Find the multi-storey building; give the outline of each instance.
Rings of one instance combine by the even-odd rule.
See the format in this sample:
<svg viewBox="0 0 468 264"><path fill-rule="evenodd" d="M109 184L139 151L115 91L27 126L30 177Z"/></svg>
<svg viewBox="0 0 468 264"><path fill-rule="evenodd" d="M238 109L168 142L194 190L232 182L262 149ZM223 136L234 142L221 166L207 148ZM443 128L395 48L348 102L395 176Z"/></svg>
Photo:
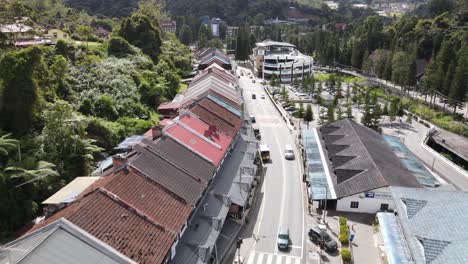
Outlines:
<svg viewBox="0 0 468 264"><path fill-rule="evenodd" d="M251 57L254 67L254 71L257 76L266 79L270 79L274 74L283 82L293 82L295 79L302 80L304 76L312 75L313 71L312 67L313 63L313 58L303 54L292 44L284 42L279 42L268 40L262 42L256 43L256 46L253 50Z"/></svg>

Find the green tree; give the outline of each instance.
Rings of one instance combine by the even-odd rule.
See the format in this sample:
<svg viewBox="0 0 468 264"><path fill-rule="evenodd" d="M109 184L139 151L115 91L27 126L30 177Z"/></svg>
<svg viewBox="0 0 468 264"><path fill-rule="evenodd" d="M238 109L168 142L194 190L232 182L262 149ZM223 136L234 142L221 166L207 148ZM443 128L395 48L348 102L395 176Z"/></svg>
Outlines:
<svg viewBox="0 0 468 264"><path fill-rule="evenodd" d="M168 18L167 14L163 11L165 8L165 3L164 1L156 0L140 0L138 3L138 9L136 12L149 18L153 25L159 28L159 26L161 22L161 20L167 20Z"/></svg>
<svg viewBox="0 0 468 264"><path fill-rule="evenodd" d="M308 123L314 120L313 112L312 107L311 103L310 105L309 103L306 108L306 111L304 117L304 121L306 121Z"/></svg>
<svg viewBox="0 0 468 264"><path fill-rule="evenodd" d="M304 116L304 108L303 103L300 103L299 106L298 112L297 114L298 118L303 118Z"/></svg>
<svg viewBox="0 0 468 264"><path fill-rule="evenodd" d="M141 49L143 53L149 56L152 60L156 62L161 52L161 47L162 43L161 34L158 28L154 27L150 20L147 16L139 14L134 14L129 18L125 18L122 22L118 34L120 36L126 40L131 44Z"/></svg>
<svg viewBox="0 0 468 264"><path fill-rule="evenodd" d="M113 36L109 41L107 51L109 56L114 56L120 58L127 57L125 56L136 54L137 52L134 47L129 44L125 39L117 36Z"/></svg>
<svg viewBox="0 0 468 264"><path fill-rule="evenodd" d="M193 34L190 27L188 25L184 24L180 30L178 37L181 42L186 45L189 45L192 41L192 36Z"/></svg>
<svg viewBox="0 0 468 264"><path fill-rule="evenodd" d="M327 123L331 123L335 121L335 105L332 103L330 103L327 110Z"/></svg>
<svg viewBox="0 0 468 264"><path fill-rule="evenodd" d="M429 10L433 15L437 15L441 14L445 12L449 12L453 10L455 6L455 1L453 0L429 0L427 5L428 5Z"/></svg>
<svg viewBox="0 0 468 264"><path fill-rule="evenodd" d="M352 107L352 105L350 101L348 101L347 105L347 109L346 114L347 118L353 118Z"/></svg>
<svg viewBox="0 0 468 264"><path fill-rule="evenodd" d="M197 44L197 48L200 49L207 47L207 45L209 41L212 37L212 33L210 28L204 24L201 24L198 33Z"/></svg>
<svg viewBox="0 0 468 264"><path fill-rule="evenodd" d="M465 97L467 92L468 76L468 46L465 45L459 52L458 57L457 66L455 72L454 78L452 82L450 91L449 96L449 104L454 107L454 114L456 113L456 109L459 104L465 101Z"/></svg>
<svg viewBox="0 0 468 264"><path fill-rule="evenodd" d="M386 102L382 111L382 115L387 116L389 114L388 107L388 102Z"/></svg>
<svg viewBox="0 0 468 264"><path fill-rule="evenodd" d="M82 40L85 40L87 49L89 48L89 40L92 36L92 30L89 26L85 25L82 25L77 28L77 31L79 35L80 35Z"/></svg>
<svg viewBox="0 0 468 264"><path fill-rule="evenodd" d="M2 83L2 99L1 124L4 129L20 135L27 133L31 128L33 121L33 110L36 105L38 97L38 89L36 81L33 77L35 69L42 64L42 50L36 46L22 50L15 51L5 54L0 61L0 76Z"/></svg>
<svg viewBox="0 0 468 264"><path fill-rule="evenodd" d="M250 52L250 28L248 24L243 24L245 25L241 25L238 31L236 42L235 58L238 60L244 61L248 60Z"/></svg>
<svg viewBox="0 0 468 264"><path fill-rule="evenodd" d="M343 113L344 114L341 108L342 107L338 107L338 109L336 113L336 120L340 120L344 118L344 117Z"/></svg>
<svg viewBox="0 0 468 264"><path fill-rule="evenodd" d="M320 107L319 114L318 124L321 125L327 124L328 121L327 116L327 111L324 107Z"/></svg>

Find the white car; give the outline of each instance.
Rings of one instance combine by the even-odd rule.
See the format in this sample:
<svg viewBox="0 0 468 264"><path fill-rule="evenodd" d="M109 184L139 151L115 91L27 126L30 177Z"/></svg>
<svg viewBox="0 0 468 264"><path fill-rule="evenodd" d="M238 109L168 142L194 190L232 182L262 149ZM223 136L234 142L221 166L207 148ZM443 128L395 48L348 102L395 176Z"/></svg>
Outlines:
<svg viewBox="0 0 468 264"><path fill-rule="evenodd" d="M288 144L288 145L285 146L285 158L289 160L293 160L295 156L294 157L294 152L292 146Z"/></svg>

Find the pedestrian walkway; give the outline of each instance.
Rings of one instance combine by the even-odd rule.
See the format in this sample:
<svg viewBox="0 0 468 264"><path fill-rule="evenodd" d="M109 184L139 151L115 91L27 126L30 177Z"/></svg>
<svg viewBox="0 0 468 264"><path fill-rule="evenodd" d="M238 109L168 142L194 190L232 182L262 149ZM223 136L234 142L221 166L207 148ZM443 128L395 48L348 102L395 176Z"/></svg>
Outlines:
<svg viewBox="0 0 468 264"><path fill-rule="evenodd" d="M246 264L300 264L301 262L301 258L293 256L291 256L283 254L265 253L261 252L251 251L251 252L247 260Z"/></svg>

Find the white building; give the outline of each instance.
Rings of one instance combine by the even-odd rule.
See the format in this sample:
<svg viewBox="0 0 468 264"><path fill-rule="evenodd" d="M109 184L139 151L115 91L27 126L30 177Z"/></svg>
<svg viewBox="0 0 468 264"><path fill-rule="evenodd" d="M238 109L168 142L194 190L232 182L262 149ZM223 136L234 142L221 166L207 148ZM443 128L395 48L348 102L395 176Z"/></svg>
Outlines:
<svg viewBox="0 0 468 264"><path fill-rule="evenodd" d="M388 211L396 209L391 195L390 186L418 188L422 186L415 177L410 173L380 134L349 119L344 119L323 126L311 135L304 132L304 147L307 159L306 161L310 187L310 200L318 201L321 208L324 204L324 200L327 199L327 208L342 211L362 213L375 213L381 211ZM310 157L316 157L316 160L309 161ZM325 187L328 191L325 197ZM322 160L319 164L318 156Z"/></svg>
<svg viewBox="0 0 468 264"><path fill-rule="evenodd" d="M220 25L222 20L219 18L212 18L210 22L211 29L213 36L218 37L220 37Z"/></svg>
<svg viewBox="0 0 468 264"><path fill-rule="evenodd" d="M284 42L279 42L268 40L262 42L256 43L251 59L254 65L254 71L257 76L263 79L270 79L272 75L276 75L283 82L291 82L295 79L301 80L305 76L311 75L312 73L313 58L303 54L297 50L296 46L292 44Z"/></svg>

